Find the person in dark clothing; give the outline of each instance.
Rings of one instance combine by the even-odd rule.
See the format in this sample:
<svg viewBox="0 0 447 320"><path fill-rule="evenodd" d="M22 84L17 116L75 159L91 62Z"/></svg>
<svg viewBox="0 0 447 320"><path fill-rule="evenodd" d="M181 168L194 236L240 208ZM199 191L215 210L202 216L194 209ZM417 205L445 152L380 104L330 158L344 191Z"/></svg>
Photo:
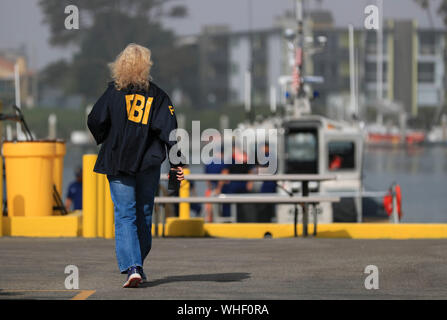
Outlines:
<svg viewBox="0 0 447 320"><path fill-rule="evenodd" d="M263 193L275 193L276 191L276 185L277 185L276 181L263 181L260 192ZM270 152L269 144L267 143L262 146L262 152L265 156L269 156ZM265 171L265 169L268 165L269 164L264 164L266 165L260 166L259 171L261 172Z"/></svg>
<svg viewBox="0 0 447 320"><path fill-rule="evenodd" d="M192 203L191 202L190 207L191 212L194 212L195 217L199 217L202 209L202 205L199 203ZM194 181L190 181L190 194L193 196L197 196L197 192L196 190Z"/></svg>
<svg viewBox="0 0 447 320"><path fill-rule="evenodd" d="M233 144L231 163L225 165L221 172L223 174L251 174L255 168L253 165L247 163L247 156L244 152L239 152ZM253 181L231 181L227 182L223 181L219 181L218 185L216 188L216 194L222 193L226 194L230 194L247 193L252 191L253 187ZM226 204L222 204L222 217L230 217L231 213L230 205ZM236 161L237 157L242 157L242 161Z"/></svg>
<svg viewBox="0 0 447 320"><path fill-rule="evenodd" d="M209 163L205 165L205 170L204 170L206 174L221 174L223 169L227 166L222 162L224 162L223 155L223 147L221 152L217 153L214 159ZM218 181L207 181L207 188L205 191L205 196L207 197L216 196L217 194ZM211 203L204 203L205 213L205 222L212 222L214 215L213 211L214 207Z"/></svg>
<svg viewBox="0 0 447 320"><path fill-rule="evenodd" d="M67 211L76 210L82 210L82 171L80 168L75 171L75 181L71 182L69 186L67 192L65 206Z"/></svg>
<svg viewBox="0 0 447 320"><path fill-rule="evenodd" d="M151 248L151 239L152 215L155 194L160 181L160 166L168 154L171 167L176 169L177 180L184 179L175 139L171 141L171 132L177 128L177 121L173 105L168 95L150 80L149 74L152 63L150 50L137 44L129 44L110 65L113 81L109 83L106 90L93 107L88 117L88 127L98 145L102 143L94 169L95 172L107 175L114 205L116 254L120 272L127 275L127 280L122 287L136 287L147 278L143 270L143 264Z"/></svg>
<svg viewBox="0 0 447 320"><path fill-rule="evenodd" d="M266 203L262 204L256 204L257 217L256 222L271 222L274 215L275 217L276 205L272 203ZM260 190L261 193L276 193L277 183L276 181L263 181ZM269 156L270 152L269 144L267 143L262 146L261 145L262 151L261 151L265 156ZM266 174L268 169L268 164L263 165L258 165L258 173ZM275 174L275 172L271 174Z"/></svg>

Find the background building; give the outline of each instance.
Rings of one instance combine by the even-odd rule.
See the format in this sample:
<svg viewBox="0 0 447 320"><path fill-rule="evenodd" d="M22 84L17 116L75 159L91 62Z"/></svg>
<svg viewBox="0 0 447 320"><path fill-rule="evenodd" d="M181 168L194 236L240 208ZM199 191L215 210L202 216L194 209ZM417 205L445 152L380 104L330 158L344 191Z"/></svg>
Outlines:
<svg viewBox="0 0 447 320"><path fill-rule="evenodd" d="M2 50L0 53L0 99L6 107L15 103L15 66L17 63L20 79L20 84L21 106L33 107L35 102L33 94L35 91L33 87L33 72L30 71L27 66L27 58L21 51L23 50Z"/></svg>
<svg viewBox="0 0 447 320"><path fill-rule="evenodd" d="M293 52L288 47L288 43L284 36L284 29L295 27L294 17L288 14L276 20L275 27L269 29L243 32L231 32L227 26L212 26L204 28L202 33L196 37L198 50L198 78L201 107L217 107L225 105L240 105L244 103L245 91L244 81L247 70L252 70L252 104L257 105L269 105L269 86L277 87L277 101L283 100L278 81L279 77L290 75L293 61ZM383 34L383 99L394 102L403 108L409 118L417 117L421 109L441 110L444 105L445 49L445 31L440 29L420 29L414 20L387 20ZM324 76L324 83L313 85L313 89L318 91L319 99L315 100L315 105L324 112L334 115L338 104L346 104L350 90L349 71L349 45L348 28L333 27L331 13L323 10L309 14L307 36L309 42L321 36L326 38L325 47L305 56L305 74ZM354 32L356 75L356 90L359 94L358 102L362 110L361 115L366 116L366 108L377 108L377 31L357 28Z"/></svg>

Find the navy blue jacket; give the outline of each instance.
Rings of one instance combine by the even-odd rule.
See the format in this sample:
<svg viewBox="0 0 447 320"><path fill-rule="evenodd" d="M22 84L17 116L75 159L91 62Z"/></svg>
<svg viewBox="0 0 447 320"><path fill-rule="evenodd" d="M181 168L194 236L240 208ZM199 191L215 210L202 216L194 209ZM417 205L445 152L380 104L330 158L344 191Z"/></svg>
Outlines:
<svg viewBox="0 0 447 320"><path fill-rule="evenodd" d="M94 169L95 172L109 175L128 174L132 175L150 169L151 166L160 164L165 160L167 152L175 145L176 141L170 141L169 136L172 130L177 129L177 122L172 103L168 95L151 81L149 90L143 91L130 88L126 90L116 90L114 82L110 82L106 90L96 103L88 116L87 124L97 144L102 144ZM171 162L171 166L176 165Z"/></svg>

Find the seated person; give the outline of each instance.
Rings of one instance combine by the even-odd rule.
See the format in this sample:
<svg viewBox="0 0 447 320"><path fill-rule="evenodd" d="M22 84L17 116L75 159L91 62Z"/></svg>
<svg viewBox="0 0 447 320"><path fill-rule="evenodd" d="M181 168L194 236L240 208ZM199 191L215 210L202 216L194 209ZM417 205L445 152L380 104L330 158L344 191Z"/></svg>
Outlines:
<svg viewBox="0 0 447 320"><path fill-rule="evenodd" d="M65 207L66 207L67 211L78 210L82 210L82 171L79 167L75 172L75 177L76 179L69 185L66 198Z"/></svg>

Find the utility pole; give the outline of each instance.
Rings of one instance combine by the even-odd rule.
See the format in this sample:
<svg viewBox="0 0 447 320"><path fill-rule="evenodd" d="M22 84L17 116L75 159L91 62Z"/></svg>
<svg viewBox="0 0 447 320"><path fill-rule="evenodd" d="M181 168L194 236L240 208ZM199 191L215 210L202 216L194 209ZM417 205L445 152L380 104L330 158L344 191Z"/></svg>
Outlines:
<svg viewBox="0 0 447 320"><path fill-rule="evenodd" d="M299 115L304 112L310 112L310 104L305 92L304 91L303 86L302 65L303 65L304 33L303 0L296 0L296 11L297 29L296 33L295 56L295 62L293 78L293 84L295 93L294 106L296 115ZM308 231L307 227L308 223L309 208L308 204L303 204L303 235L304 237L308 236ZM308 183L302 182L302 196L308 196ZM295 213L295 222L297 222L296 211Z"/></svg>
<svg viewBox="0 0 447 320"><path fill-rule="evenodd" d="M377 123L382 125L383 121L383 0L378 0L379 14L379 27L377 30L377 89L377 99L378 103L377 110Z"/></svg>
<svg viewBox="0 0 447 320"><path fill-rule="evenodd" d="M356 99L355 76L355 68L354 45L354 29L352 24L350 24L349 27L349 63L350 69L349 67L350 73L350 109L349 116L350 120L353 115L357 115Z"/></svg>

